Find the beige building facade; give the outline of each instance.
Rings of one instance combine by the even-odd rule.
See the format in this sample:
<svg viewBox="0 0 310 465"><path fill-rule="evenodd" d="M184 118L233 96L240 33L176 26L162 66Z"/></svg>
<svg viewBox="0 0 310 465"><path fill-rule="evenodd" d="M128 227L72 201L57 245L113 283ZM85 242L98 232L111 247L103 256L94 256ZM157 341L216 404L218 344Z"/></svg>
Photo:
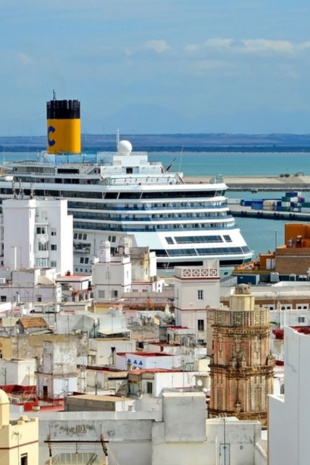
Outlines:
<svg viewBox="0 0 310 465"><path fill-rule="evenodd" d="M0 390L0 461L1 465L39 465L39 437L38 418L29 418L25 416L20 417L18 420L10 421L10 406L7 394L2 390Z"/></svg>

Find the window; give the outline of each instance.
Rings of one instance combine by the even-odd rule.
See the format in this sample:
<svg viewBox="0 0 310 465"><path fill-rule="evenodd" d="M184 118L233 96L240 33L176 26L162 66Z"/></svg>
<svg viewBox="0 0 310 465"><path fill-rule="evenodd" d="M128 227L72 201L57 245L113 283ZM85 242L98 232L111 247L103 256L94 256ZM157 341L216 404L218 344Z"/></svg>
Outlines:
<svg viewBox="0 0 310 465"><path fill-rule="evenodd" d="M83 234L83 240L87 240L87 234Z"/></svg>
<svg viewBox="0 0 310 465"><path fill-rule="evenodd" d="M105 298L105 290L99 290L98 293L98 298Z"/></svg>
<svg viewBox="0 0 310 465"><path fill-rule="evenodd" d="M147 382L147 387L146 391L147 389L147 394L153 394L153 383L151 382Z"/></svg>
<svg viewBox="0 0 310 465"><path fill-rule="evenodd" d="M36 229L36 233L39 234L45 234L46 232L46 231L45 227L37 227Z"/></svg>
<svg viewBox="0 0 310 465"><path fill-rule="evenodd" d="M74 239L77 239L78 238L78 234L76 233L74 233Z"/></svg>
<svg viewBox="0 0 310 465"><path fill-rule="evenodd" d="M197 324L198 322L198 331L204 331L204 320L202 319L198 319Z"/></svg>
<svg viewBox="0 0 310 465"><path fill-rule="evenodd" d="M37 295L37 302L42 302L42 296L41 295Z"/></svg>
<svg viewBox="0 0 310 465"><path fill-rule="evenodd" d="M20 461L20 465L28 465L28 455L27 453L23 453L22 455L21 453Z"/></svg>
<svg viewBox="0 0 310 465"><path fill-rule="evenodd" d="M84 257L81 257L80 259L80 263L83 264L84 262Z"/></svg>
<svg viewBox="0 0 310 465"><path fill-rule="evenodd" d="M51 236L56 236L56 229L51 229Z"/></svg>
<svg viewBox="0 0 310 465"><path fill-rule="evenodd" d="M52 267L56 268L57 266L57 262L55 261L51 261L51 267Z"/></svg>
<svg viewBox="0 0 310 465"><path fill-rule="evenodd" d="M113 290L112 292L112 296L113 298L117 298L118 296L118 290Z"/></svg>
<svg viewBox="0 0 310 465"><path fill-rule="evenodd" d="M51 244L51 250L56 251L57 249L57 245L55 244Z"/></svg>
<svg viewBox="0 0 310 465"><path fill-rule="evenodd" d="M165 237L167 243L170 244L174 244L173 239L170 237Z"/></svg>
<svg viewBox="0 0 310 465"><path fill-rule="evenodd" d="M204 295L203 290L198 290L197 292L197 296L198 300L202 300L204 299Z"/></svg>
<svg viewBox="0 0 310 465"><path fill-rule="evenodd" d="M299 316L298 319L298 323L305 323L305 317L303 316Z"/></svg>
<svg viewBox="0 0 310 465"><path fill-rule="evenodd" d="M7 300L7 296L5 295L1 295L0 298L1 303L2 302L6 302Z"/></svg>
<svg viewBox="0 0 310 465"><path fill-rule="evenodd" d="M47 242L43 243L39 242L38 245L38 251L47 251L48 249L48 244Z"/></svg>
<svg viewBox="0 0 310 465"><path fill-rule="evenodd" d="M297 310L308 310L308 304L300 304L298 305L297 306Z"/></svg>

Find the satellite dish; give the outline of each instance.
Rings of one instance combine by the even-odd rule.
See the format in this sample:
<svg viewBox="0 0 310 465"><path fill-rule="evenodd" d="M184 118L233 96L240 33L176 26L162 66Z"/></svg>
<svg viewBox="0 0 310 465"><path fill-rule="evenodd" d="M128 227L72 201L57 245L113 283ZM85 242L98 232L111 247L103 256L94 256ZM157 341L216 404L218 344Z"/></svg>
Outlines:
<svg viewBox="0 0 310 465"><path fill-rule="evenodd" d="M197 384L200 388L203 384L202 380L200 379L198 379Z"/></svg>

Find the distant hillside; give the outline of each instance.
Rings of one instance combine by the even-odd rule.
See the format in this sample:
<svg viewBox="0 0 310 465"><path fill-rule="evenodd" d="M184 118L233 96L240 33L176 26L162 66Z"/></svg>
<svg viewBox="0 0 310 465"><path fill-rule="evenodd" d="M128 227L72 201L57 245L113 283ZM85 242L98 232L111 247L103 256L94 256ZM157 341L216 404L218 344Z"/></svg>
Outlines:
<svg viewBox="0 0 310 465"><path fill-rule="evenodd" d="M229 134L148 134L142 135L126 134L122 134L120 138L130 140L135 150L160 151L272 151L310 151L310 134L301 135L281 134L267 134L257 135L237 134L233 135ZM46 136L40 136L24 137L0 137L0 150L5 151L33 151L46 149ZM111 150L115 150L116 144L116 135L82 135L82 146L84 151Z"/></svg>

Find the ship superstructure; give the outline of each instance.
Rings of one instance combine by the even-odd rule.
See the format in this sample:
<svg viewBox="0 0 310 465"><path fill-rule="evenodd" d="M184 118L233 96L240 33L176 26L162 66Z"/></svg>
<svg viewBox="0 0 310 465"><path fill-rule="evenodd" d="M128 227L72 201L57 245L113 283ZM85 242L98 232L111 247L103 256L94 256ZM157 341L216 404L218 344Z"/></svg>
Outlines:
<svg viewBox="0 0 310 465"><path fill-rule="evenodd" d="M159 275L171 271L175 265L201 265L205 259L219 258L221 268L233 267L251 259L252 255L229 209L225 195L227 187L221 176L214 177L207 183L186 183L182 174L164 168L161 162L149 162L147 152L133 152L130 141L118 141L116 152L100 152L95 155L80 154L77 139L80 135L80 127L78 123L80 105L78 101L53 101L47 103L47 120L48 150L37 159L6 163L6 169L11 178L0 180L0 198L23 195L68 198L68 211L73 215L74 239L74 272L87 273L91 271L91 263L102 241L109 240L113 252L124 240L129 247L148 246L156 252Z"/></svg>

